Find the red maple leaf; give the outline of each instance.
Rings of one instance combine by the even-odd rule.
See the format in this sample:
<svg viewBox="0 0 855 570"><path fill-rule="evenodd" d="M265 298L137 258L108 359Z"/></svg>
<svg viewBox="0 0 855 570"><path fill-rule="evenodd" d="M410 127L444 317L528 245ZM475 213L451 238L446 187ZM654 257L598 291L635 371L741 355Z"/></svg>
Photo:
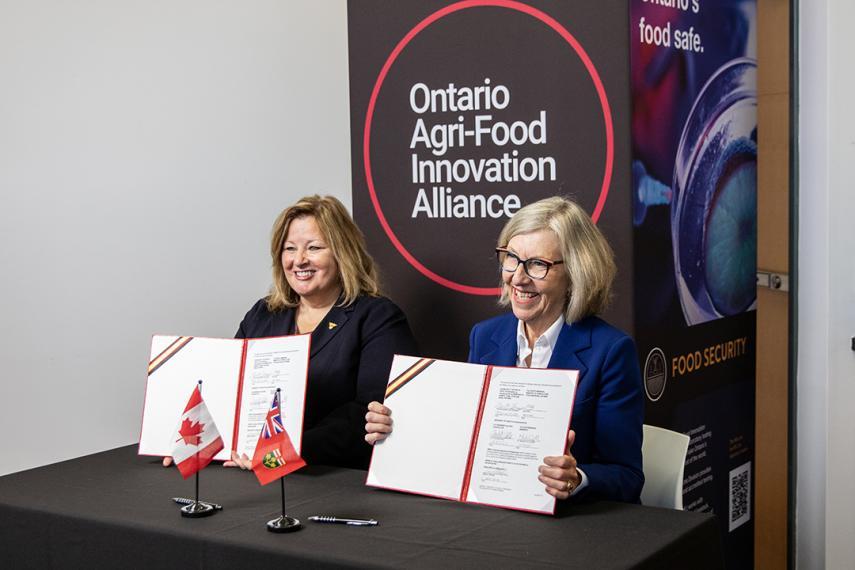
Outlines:
<svg viewBox="0 0 855 570"><path fill-rule="evenodd" d="M179 433L185 444L190 445L198 445L201 440L200 434L204 431L204 425L198 422L194 423L188 419L184 419L178 433Z"/></svg>

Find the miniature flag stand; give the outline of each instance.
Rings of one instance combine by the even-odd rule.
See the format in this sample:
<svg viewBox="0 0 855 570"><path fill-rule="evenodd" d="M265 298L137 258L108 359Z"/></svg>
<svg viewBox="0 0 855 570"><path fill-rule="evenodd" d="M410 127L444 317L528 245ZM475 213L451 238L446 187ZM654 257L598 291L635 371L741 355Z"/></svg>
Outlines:
<svg viewBox="0 0 855 570"><path fill-rule="evenodd" d="M282 515L267 522L267 527L268 531L276 533L284 533L296 531L302 528L301 522L297 519L286 514L285 509L284 486L284 476L278 480L280 480L282 511Z"/></svg>
<svg viewBox="0 0 855 570"><path fill-rule="evenodd" d="M183 413L173 439L174 444L173 455L174 462L185 479L195 474L195 500L180 509L182 517L197 518L209 516L217 512L213 504L199 501L199 471L206 467L217 453L224 448L223 441L201 396L202 379L194 390Z"/></svg>
<svg viewBox="0 0 855 570"><path fill-rule="evenodd" d="M261 485L265 485L277 479L280 481L282 516L267 522L268 531L278 533L285 533L299 530L302 526L299 520L285 514L284 476L306 465L305 461L297 453L283 424L280 406L280 389L277 388L270 408L260 434L252 460L252 468Z"/></svg>

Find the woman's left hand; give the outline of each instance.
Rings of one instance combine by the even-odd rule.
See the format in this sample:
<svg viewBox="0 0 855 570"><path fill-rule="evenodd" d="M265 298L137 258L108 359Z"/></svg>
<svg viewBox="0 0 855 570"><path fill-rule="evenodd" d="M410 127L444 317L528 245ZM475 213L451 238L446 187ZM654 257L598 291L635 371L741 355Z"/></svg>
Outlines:
<svg viewBox="0 0 855 570"><path fill-rule="evenodd" d="M232 450L231 456L231 460L228 460L223 463L223 467L238 467L244 470L250 469L252 461L245 453L239 456Z"/></svg>
<svg viewBox="0 0 855 570"><path fill-rule="evenodd" d="M547 493L561 500L567 499L575 488L582 482L581 475L578 471L576 461L572 454L568 451L566 455L558 456L548 456L544 458L544 465L540 465L538 478L546 487ZM568 433L568 440L567 449L571 449L575 438L575 431L571 429Z"/></svg>

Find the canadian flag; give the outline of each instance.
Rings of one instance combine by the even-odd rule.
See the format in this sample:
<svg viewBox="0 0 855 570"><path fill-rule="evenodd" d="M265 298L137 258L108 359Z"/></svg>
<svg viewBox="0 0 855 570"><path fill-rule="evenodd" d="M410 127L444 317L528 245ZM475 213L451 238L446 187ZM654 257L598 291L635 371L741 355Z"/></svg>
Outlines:
<svg viewBox="0 0 855 570"><path fill-rule="evenodd" d="M180 472L185 479L207 466L218 452L224 448L223 441L202 398L198 384L190 398L173 437L174 445L172 456Z"/></svg>

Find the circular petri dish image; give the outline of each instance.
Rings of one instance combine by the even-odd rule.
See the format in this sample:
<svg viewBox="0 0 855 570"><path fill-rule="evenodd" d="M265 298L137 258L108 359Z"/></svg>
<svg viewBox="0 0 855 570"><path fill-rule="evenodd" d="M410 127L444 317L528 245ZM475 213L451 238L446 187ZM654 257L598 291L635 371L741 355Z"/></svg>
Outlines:
<svg viewBox="0 0 855 570"><path fill-rule="evenodd" d="M671 212L671 226L676 278L681 304L687 323L691 325L741 313L756 307L757 193L757 174L756 61L740 57L720 67L701 90L687 119L678 148L672 187L674 194Z"/></svg>

